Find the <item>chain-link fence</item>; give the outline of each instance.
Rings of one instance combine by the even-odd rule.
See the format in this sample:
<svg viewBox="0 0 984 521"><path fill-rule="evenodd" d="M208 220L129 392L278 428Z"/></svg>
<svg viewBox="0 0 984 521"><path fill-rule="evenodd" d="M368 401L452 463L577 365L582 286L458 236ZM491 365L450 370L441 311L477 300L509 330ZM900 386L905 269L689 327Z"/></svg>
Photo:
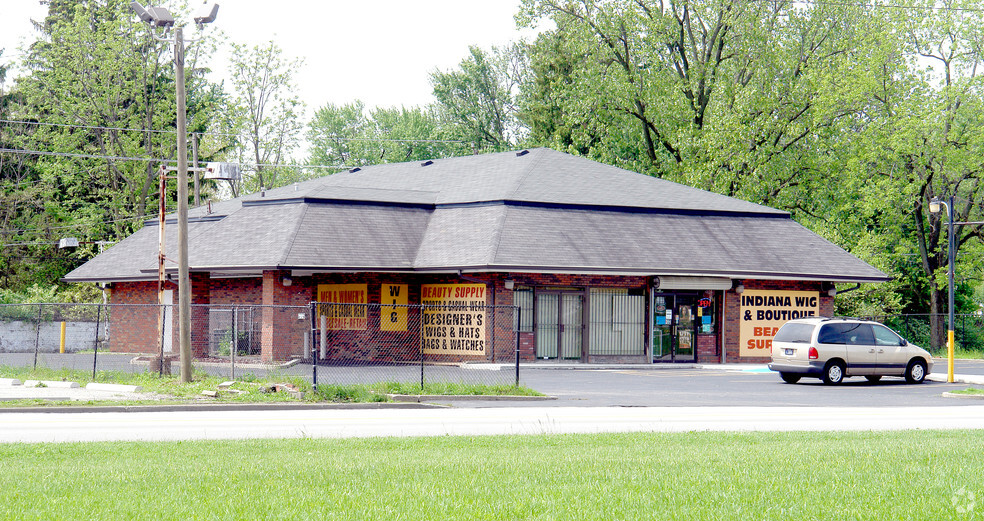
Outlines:
<svg viewBox="0 0 984 521"><path fill-rule="evenodd" d="M892 328L909 341L928 350L935 356L941 356L946 354L946 345L933 347L931 339L931 314L900 314L896 315L874 315L866 318L880 322ZM954 314L954 344L961 349L969 351L980 351L984 356L984 315L972 314ZM948 326L948 314L939 314L935 315L942 325L944 332ZM945 343L945 332L942 338Z"/></svg>
<svg viewBox="0 0 984 521"><path fill-rule="evenodd" d="M438 383L512 385L519 380L514 306L373 305L314 303L307 306L272 306L229 304L191 305L190 332L194 369L234 379L250 375L284 374L312 379L319 384ZM105 304L38 304L0 305L0 366L92 371L94 380L101 371L177 373L180 346L177 306Z"/></svg>
<svg viewBox="0 0 984 521"><path fill-rule="evenodd" d="M441 305L399 305L311 303L312 327L316 338L312 343L317 351L312 358L317 383L342 384L368 384L382 382L419 383L422 388L427 383L446 383L500 385L517 385L519 377L518 342L515 319L515 307L474 304L457 306Z"/></svg>

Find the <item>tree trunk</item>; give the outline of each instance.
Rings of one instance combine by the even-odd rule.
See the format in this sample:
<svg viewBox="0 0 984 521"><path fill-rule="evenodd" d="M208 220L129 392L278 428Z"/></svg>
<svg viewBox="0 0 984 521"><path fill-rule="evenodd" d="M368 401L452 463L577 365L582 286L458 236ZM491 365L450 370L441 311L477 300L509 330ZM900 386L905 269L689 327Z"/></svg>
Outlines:
<svg viewBox="0 0 984 521"><path fill-rule="evenodd" d="M946 349L947 339L947 316L944 312L945 308L944 304L948 297L947 293L936 286L936 284L932 284L930 290L930 338L932 351L937 352L942 349Z"/></svg>

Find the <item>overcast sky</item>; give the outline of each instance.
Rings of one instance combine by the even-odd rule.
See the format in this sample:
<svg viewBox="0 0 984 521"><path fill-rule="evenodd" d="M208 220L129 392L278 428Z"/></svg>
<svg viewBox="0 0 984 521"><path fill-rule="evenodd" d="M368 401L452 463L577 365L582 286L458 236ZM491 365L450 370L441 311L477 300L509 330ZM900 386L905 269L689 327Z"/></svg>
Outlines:
<svg viewBox="0 0 984 521"><path fill-rule="evenodd" d="M466 56L468 45L477 45L486 49L493 45L504 45L521 37L513 18L521 0L343 0L219 0L220 10L214 26L223 30L232 41L254 45L273 40L284 50L285 58L304 58L304 66L295 74L302 100L307 103L309 113L327 103L340 104L361 98L368 106L415 106L432 101L428 74L437 68L444 70L454 67ZM30 19L43 19L47 10L38 0L4 0L0 19L0 48L5 48L4 62L19 55L18 46L34 39ZM219 60L212 60L213 69L226 69ZM167 7L171 2L156 3Z"/></svg>

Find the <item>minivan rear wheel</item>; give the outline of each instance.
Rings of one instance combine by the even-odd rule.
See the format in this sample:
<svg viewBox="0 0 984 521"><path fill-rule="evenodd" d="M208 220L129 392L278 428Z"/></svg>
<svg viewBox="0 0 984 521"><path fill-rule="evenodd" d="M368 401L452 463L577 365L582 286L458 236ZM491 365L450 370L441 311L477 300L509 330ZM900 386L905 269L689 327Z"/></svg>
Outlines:
<svg viewBox="0 0 984 521"><path fill-rule="evenodd" d="M822 377L823 383L830 385L835 385L839 384L843 381L845 368L841 362L834 361L828 363L825 367Z"/></svg>
<svg viewBox="0 0 984 521"><path fill-rule="evenodd" d="M923 383L926 375L926 363L920 360L912 360L908 365L905 374L905 378L908 383L913 384Z"/></svg>
<svg viewBox="0 0 984 521"><path fill-rule="evenodd" d="M783 381L790 384L795 384L801 379L801 375L793 373L784 372L780 372L780 376Z"/></svg>

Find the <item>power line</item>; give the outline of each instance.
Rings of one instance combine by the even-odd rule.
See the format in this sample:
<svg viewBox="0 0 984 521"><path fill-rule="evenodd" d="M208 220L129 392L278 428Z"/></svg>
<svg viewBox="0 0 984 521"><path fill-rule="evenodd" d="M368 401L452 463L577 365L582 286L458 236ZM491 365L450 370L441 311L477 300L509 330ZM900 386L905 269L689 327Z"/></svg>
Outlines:
<svg viewBox="0 0 984 521"><path fill-rule="evenodd" d="M105 130L155 133L176 134L175 130L145 129L103 126L37 122L22 120L16 120L0 119L0 123L40 126L48 126L60 128L74 128L92 130ZM457 140L419 139L373 138L352 138L337 136L326 136L327 139L341 141L364 142L375 142L379 141L409 143L448 143L471 144L471 141ZM189 135L208 136L236 137L240 134L221 132L190 132Z"/></svg>
<svg viewBox="0 0 984 521"><path fill-rule="evenodd" d="M66 225L50 226L42 228L10 229L0 229L0 234L15 234L31 232L35 232L53 230L58 230L92 226L98 224L111 224L115 223L149 219L158 217L157 213L149 215L136 216L125 218L92 222L85 222L74 224Z"/></svg>
<svg viewBox="0 0 984 521"><path fill-rule="evenodd" d="M151 162L170 164L175 164L177 160L154 158L89 154L58 152L51 152L31 150L0 148L0 153L8 153L26 155L65 157L85 159L104 159L122 161ZM303 164L299 165L295 164L259 164L246 166L289 168L294 168L349 169L354 167L351 165L313 165Z"/></svg>
<svg viewBox="0 0 984 521"><path fill-rule="evenodd" d="M58 152L49 152L41 151L0 148L0 153L8 153L26 155L65 157L87 159L109 159L121 161L160 162L158 163L176 163L176 160L171 160L152 158L146 158L123 156L97 155L89 154Z"/></svg>

